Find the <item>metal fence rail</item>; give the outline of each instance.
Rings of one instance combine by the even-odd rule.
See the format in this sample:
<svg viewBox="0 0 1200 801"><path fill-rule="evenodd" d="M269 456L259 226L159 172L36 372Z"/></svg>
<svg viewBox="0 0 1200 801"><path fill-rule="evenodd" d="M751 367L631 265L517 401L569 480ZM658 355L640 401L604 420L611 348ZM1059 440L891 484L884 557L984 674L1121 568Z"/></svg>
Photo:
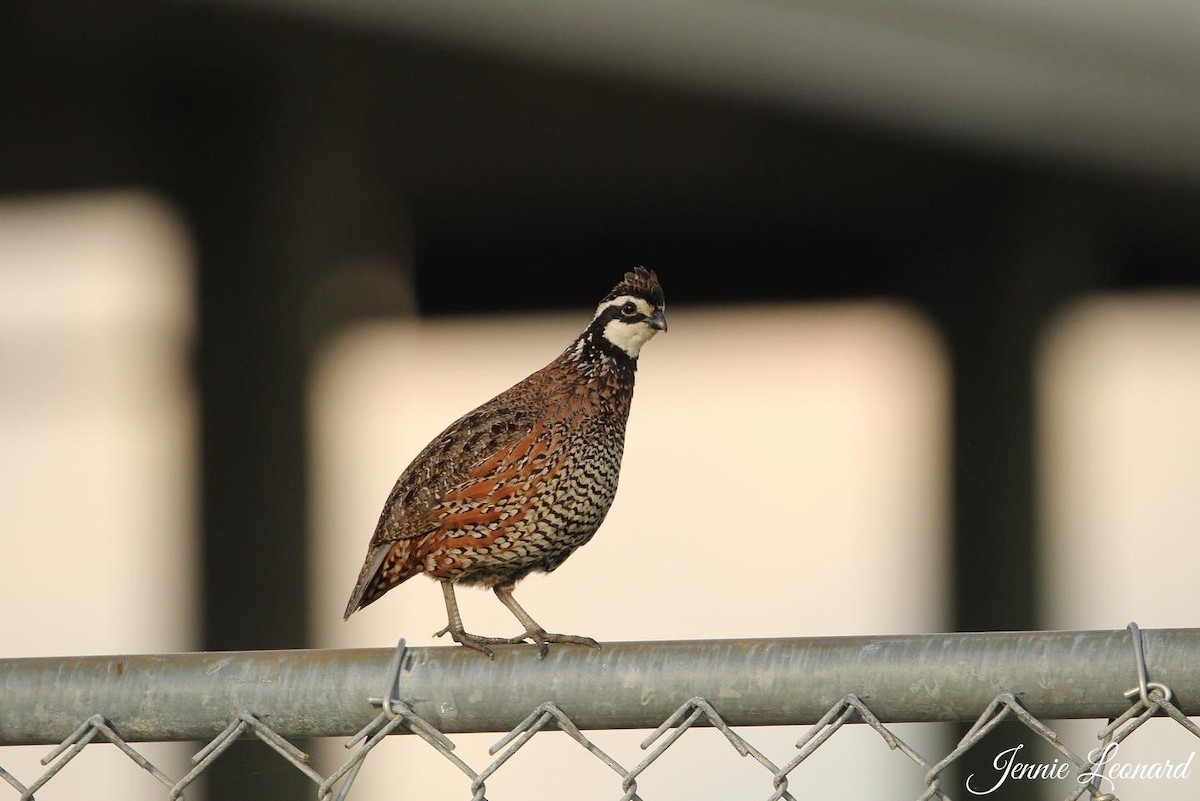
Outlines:
<svg viewBox="0 0 1200 801"><path fill-rule="evenodd" d="M1096 772L1102 762L1070 751L1044 721L1069 718L1109 718L1100 742L1121 742L1154 715L1167 715L1199 738L1200 729L1185 715L1200 708L1200 629L1140 630L1132 626L1118 631L988 633L760 640L720 640L605 644L600 651L560 645L542 660L531 646L497 647L495 660L461 647L171 654L0 660L0 745L58 744L43 762L46 772L24 783L0 766L0 778L27 800L91 741L110 741L162 783L173 800L239 737L257 735L314 782L317 799L346 798L358 770L372 749L389 734L414 733L461 770L470 783L470 798L485 799L486 780L538 731L559 728L618 775L621 799L637 799L637 777L693 725L716 726L740 755L752 757L770 773L770 799L790 799L788 775L845 723L866 723L924 771L926 788L920 798L950 798L941 774L1003 719L1018 719L1082 773ZM940 760L927 760L894 735L886 723L926 721L975 722L961 742ZM187 775L172 779L145 759L130 743L169 740L207 741ZM791 761L777 766L732 727L809 724ZM636 766L621 765L582 734L586 729L653 728L642 744L647 756ZM315 736L351 737L349 758L329 775L319 774L290 739ZM458 759L448 733L507 732L491 751L494 761L477 769ZM1081 785L1068 797L1114 798L1096 781Z"/></svg>

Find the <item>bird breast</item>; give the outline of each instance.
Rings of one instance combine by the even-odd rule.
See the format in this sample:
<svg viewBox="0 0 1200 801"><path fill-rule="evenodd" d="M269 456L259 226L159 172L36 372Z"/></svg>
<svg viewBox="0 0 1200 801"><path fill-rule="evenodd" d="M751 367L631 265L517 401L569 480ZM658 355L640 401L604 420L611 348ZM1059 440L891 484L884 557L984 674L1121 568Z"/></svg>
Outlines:
<svg viewBox="0 0 1200 801"><path fill-rule="evenodd" d="M460 583L495 584L515 580L532 571L551 572L571 553L589 540L603 521L616 494L624 442L626 414L600 413L602 407L575 403L567 401L574 409L542 420L521 440L473 467L470 478L430 511L438 529L423 542L417 555L430 576L451 578Z"/></svg>

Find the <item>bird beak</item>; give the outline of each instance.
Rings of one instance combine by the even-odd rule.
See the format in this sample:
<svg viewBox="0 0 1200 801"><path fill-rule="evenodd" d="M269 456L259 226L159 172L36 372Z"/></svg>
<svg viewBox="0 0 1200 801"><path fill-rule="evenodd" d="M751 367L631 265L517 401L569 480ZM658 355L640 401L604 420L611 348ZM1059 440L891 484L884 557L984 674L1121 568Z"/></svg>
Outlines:
<svg viewBox="0 0 1200 801"><path fill-rule="evenodd" d="M654 329L666 332L668 328L667 321L663 312L661 309L656 309L654 313L646 322Z"/></svg>

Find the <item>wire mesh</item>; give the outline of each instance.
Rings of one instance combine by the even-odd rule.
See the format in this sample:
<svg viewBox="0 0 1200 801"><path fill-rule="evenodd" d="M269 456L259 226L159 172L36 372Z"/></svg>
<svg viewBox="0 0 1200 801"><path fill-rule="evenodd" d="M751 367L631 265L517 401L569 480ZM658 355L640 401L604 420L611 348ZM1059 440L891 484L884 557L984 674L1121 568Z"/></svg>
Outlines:
<svg viewBox="0 0 1200 801"><path fill-rule="evenodd" d="M836 700L816 722L799 733L793 757L779 765L754 745L752 735L729 724L719 701L700 696L687 697L639 743L644 756L634 764L614 758L585 733L554 699L545 699L491 746L486 763L471 765L457 754L454 739L415 711L412 703L396 694L406 650L403 640L390 658L382 694L362 698L362 704L379 708L372 719L344 743L349 755L334 770L324 773L316 769L307 755L252 709L238 713L193 756L191 768L181 775L170 777L135 748L100 709L83 720L40 761L45 770L38 775L19 778L4 768L0 749L0 800L8 794L25 801L47 785L85 748L96 742L110 742L136 766L160 782L166 799L183 799L186 790L240 738L255 737L275 751L284 762L310 779L317 801L344 801L351 798L356 777L367 758L392 734L410 734L463 775L463 798L486 801L488 783L536 736L550 730L562 732L611 773L613 799L641 801L637 780L695 726L713 727L737 755L761 766L762 785L745 788L744 798L796 801L796 770L846 725L864 726L878 735L887 747L906 757L925 785L916 801L981 795L977 790L957 791L948 786L946 774L1003 721L1017 721L1058 755L1059 772L1074 779L1064 801L1085 798L1116 801L1116 785L1105 769L1117 747L1154 717L1167 718L1198 739L1200 730L1179 706L1166 675L1150 681L1140 631L1133 623L1129 628L1131 673L1138 682L1123 694L1124 711L1100 726L1091 747L1081 751L1069 747L1047 721L1034 715L1012 691L1002 690L982 709L965 735L945 755L933 760L919 753L888 727L861 696L851 692ZM2 701L11 708L12 698Z"/></svg>

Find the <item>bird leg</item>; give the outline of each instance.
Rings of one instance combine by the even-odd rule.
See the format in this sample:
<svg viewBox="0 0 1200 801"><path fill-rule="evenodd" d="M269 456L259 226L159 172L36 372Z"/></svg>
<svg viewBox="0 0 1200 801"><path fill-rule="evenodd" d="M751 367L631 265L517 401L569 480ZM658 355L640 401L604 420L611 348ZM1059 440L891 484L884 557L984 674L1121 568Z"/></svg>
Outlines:
<svg viewBox="0 0 1200 801"><path fill-rule="evenodd" d="M496 596L514 615L526 629L525 636L514 638L509 642L519 642L528 639L537 645L539 650L539 658L544 658L548 651L548 643L567 643L585 645L599 650L600 646L593 638L575 635L548 633L523 609L513 596L514 584L495 586L494 591Z"/></svg>
<svg viewBox="0 0 1200 801"><path fill-rule="evenodd" d="M512 644L514 640L505 638L483 637L465 632L452 583L446 579L441 582L448 618L448 624L432 636L439 637L448 633L455 642L481 652L494 660L494 652L487 646L493 644Z"/></svg>

